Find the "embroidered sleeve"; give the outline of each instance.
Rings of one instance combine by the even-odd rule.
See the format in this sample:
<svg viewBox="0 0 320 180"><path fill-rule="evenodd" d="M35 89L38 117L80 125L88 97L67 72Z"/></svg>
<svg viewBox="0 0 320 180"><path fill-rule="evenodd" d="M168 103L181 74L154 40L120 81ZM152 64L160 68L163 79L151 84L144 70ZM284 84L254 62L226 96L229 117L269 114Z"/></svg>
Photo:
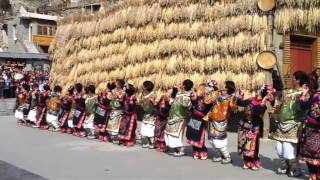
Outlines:
<svg viewBox="0 0 320 180"><path fill-rule="evenodd" d="M314 98L311 98L309 93L305 94L302 94L299 99L300 106L302 110L308 110L311 106L311 101L312 101L316 98L312 97ZM317 95L316 93L314 96Z"/></svg>
<svg viewBox="0 0 320 180"><path fill-rule="evenodd" d="M182 106L191 108L192 105L190 97L184 96L182 98Z"/></svg>
<svg viewBox="0 0 320 180"><path fill-rule="evenodd" d="M241 107L245 107L249 105L251 101L251 99L249 99L243 100L243 99L238 97L236 100L236 104Z"/></svg>
<svg viewBox="0 0 320 180"><path fill-rule="evenodd" d="M216 91L213 91L211 94L204 99L204 103L207 104L212 104L219 95L220 94Z"/></svg>
<svg viewBox="0 0 320 180"><path fill-rule="evenodd" d="M129 112L133 112L135 109L136 101L136 97L134 96L130 96L132 97L128 97L127 104L127 111Z"/></svg>
<svg viewBox="0 0 320 180"><path fill-rule="evenodd" d="M155 108L157 105L157 99L155 95L153 95L150 97L150 101Z"/></svg>
<svg viewBox="0 0 320 180"><path fill-rule="evenodd" d="M192 106L196 106L197 104L198 98L195 97L191 98L191 100Z"/></svg>
<svg viewBox="0 0 320 180"><path fill-rule="evenodd" d="M229 106L232 112L233 111L237 111L238 109L238 107L236 101L232 99L232 100L229 101Z"/></svg>

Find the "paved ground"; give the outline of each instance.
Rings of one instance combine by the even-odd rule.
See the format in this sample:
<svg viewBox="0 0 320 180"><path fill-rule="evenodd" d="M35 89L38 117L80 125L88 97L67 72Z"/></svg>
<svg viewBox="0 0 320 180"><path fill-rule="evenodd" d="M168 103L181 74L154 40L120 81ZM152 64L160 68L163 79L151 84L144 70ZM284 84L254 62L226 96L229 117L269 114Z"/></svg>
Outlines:
<svg viewBox="0 0 320 180"><path fill-rule="evenodd" d="M64 134L56 133L20 126L17 125L12 115L8 116L0 116L0 125L1 129L0 134L0 180L40 180L44 179L61 180L85 180L120 179L193 179L197 180L204 179L269 179L289 179L288 177L276 175L274 171L279 163L276 157L274 146L274 142L269 140L262 141L261 150L262 169L256 172L249 170L243 170L241 158L236 152L236 134L229 134L230 143L229 147L232 154L233 164L227 165L216 164L208 160L203 161L199 160L193 160L191 156L191 148L187 145L186 150L187 156L179 158L172 157L166 154L157 152L153 150L141 149L140 146L129 148L119 146L108 143L101 143L94 140L91 141Z"/></svg>
<svg viewBox="0 0 320 180"><path fill-rule="evenodd" d="M12 115L13 113L13 109L15 105L15 99L0 99L0 116L5 116Z"/></svg>

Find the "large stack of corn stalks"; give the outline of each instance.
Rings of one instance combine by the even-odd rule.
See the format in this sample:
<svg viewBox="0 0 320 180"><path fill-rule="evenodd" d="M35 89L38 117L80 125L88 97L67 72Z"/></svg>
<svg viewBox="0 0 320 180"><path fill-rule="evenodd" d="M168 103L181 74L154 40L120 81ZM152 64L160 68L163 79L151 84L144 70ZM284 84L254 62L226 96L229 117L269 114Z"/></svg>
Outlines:
<svg viewBox="0 0 320 180"><path fill-rule="evenodd" d="M277 0L277 9L275 15L275 26L278 32L284 33L298 31L298 30L315 34L320 34L320 0Z"/></svg>
<svg viewBox="0 0 320 180"><path fill-rule="evenodd" d="M266 49L267 17L257 9L257 0L223 0L219 1L205 0L127 0L107 8L98 14L92 15L81 15L66 17L60 21L55 39L50 48L52 63L52 84L59 84L66 87L76 82L86 84L93 83L103 87L107 80L118 78L130 79L139 87L144 80L154 80L158 90L180 84L186 78L192 79L196 85L210 79L215 79L221 84L226 80L233 80L238 84L243 85L249 89L265 84L270 73L259 70L256 64L256 54Z"/></svg>

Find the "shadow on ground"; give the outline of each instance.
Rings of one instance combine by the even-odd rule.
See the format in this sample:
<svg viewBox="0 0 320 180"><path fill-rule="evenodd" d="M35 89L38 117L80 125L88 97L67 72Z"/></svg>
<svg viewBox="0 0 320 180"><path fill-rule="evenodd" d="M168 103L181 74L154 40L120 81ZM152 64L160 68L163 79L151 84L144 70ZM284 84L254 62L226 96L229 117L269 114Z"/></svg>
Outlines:
<svg viewBox="0 0 320 180"><path fill-rule="evenodd" d="M280 164L280 159L273 159L260 154L259 156L262 168L268 170L273 171L275 174L278 168ZM235 166L242 168L243 167L243 163L242 158L237 152L231 152L231 156L233 160L232 165ZM301 166L303 174L302 176L294 178L295 179L308 179L307 176L308 172L304 163L301 163Z"/></svg>
<svg viewBox="0 0 320 180"><path fill-rule="evenodd" d="M278 167L279 164L280 166L280 159L275 159L268 157L265 156L261 154L259 155L263 170L264 169L269 170L274 172L275 174ZM231 157L233 161L232 164L234 166L241 168L243 167L243 162L242 157L239 153L235 152L231 152ZM305 163L301 163L301 167L303 172L303 175L293 179L308 179L308 171L306 166ZM184 151L186 156L193 157L192 150L192 146L185 146L185 147ZM210 146L207 146L208 150L208 157L210 160L213 156L213 154Z"/></svg>
<svg viewBox="0 0 320 180"><path fill-rule="evenodd" d="M2 161L0 161L0 174L1 180L48 180L45 178L28 171L15 166L6 162Z"/></svg>

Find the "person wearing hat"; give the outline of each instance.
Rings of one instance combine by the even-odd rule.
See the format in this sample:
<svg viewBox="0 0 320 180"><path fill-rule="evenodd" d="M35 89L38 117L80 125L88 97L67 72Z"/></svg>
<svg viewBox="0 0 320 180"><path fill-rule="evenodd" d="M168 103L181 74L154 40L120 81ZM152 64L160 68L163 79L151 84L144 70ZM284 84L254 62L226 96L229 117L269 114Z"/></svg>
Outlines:
<svg viewBox="0 0 320 180"><path fill-rule="evenodd" d="M136 97L135 94L136 90L133 84L133 82L129 81L125 84L124 90L125 88L124 105L124 115L119 128L118 138L119 138L121 144L128 147L133 146L135 143L135 133L137 125L136 101Z"/></svg>
<svg viewBox="0 0 320 180"><path fill-rule="evenodd" d="M238 131L238 153L242 154L244 163L243 168L246 169L258 170L260 168L259 149L261 132L262 132L263 115L267 109L266 105L266 101L273 101L273 94L275 91L272 86L263 86L257 89L254 97L244 100L243 101L244 91L240 91L240 96L237 100L237 105L240 107L244 107L244 117L240 119L240 125Z"/></svg>
<svg viewBox="0 0 320 180"><path fill-rule="evenodd" d="M142 147L144 148L148 148L152 149L155 148L154 143L155 122L157 117L156 101L156 97L153 90L154 86L153 82L149 81L144 81L143 84L142 88L142 92L139 97L138 101L141 106L142 106L143 110L143 116L141 128L142 143Z"/></svg>
<svg viewBox="0 0 320 180"><path fill-rule="evenodd" d="M184 155L184 150L183 139L185 124L188 119L190 116L190 111L192 107L191 97L192 95L193 82L191 80L187 79L185 80L184 80L180 88L180 91L176 96L172 103L169 114L165 130L165 141L166 145L174 152L169 152L174 156L179 157Z"/></svg>
<svg viewBox="0 0 320 180"><path fill-rule="evenodd" d="M207 81L206 82L205 91L205 95L208 96L214 91L217 91L218 89L218 85L217 81L213 80L209 80Z"/></svg>
<svg viewBox="0 0 320 180"><path fill-rule="evenodd" d="M298 71L293 74L292 85L291 89L285 90L282 94L282 98L277 99L275 103L274 111L276 116L277 127L275 132L270 135L272 139L276 140L276 147L277 153L280 158L281 162L280 166L277 170L277 174L285 174L296 177L302 174L299 162L296 156L297 152L297 147L299 130L303 121L306 119L306 111L302 109L300 98L304 96L304 91L308 88L309 82L309 77L304 71Z"/></svg>
<svg viewBox="0 0 320 180"><path fill-rule="evenodd" d="M206 97L204 101L206 105L211 105L212 107L208 113L203 119L208 122L208 138L213 148L214 153L213 162L220 162L223 164L227 164L231 163L231 157L227 147L227 128L228 118L231 111L236 111L238 108L236 104L235 97L235 91L236 89L234 81L226 81L224 89L220 91L212 91L210 95Z"/></svg>
<svg viewBox="0 0 320 180"><path fill-rule="evenodd" d="M192 145L193 151L193 158L196 159L206 160L208 156L208 152L206 147L205 144L205 131L207 123L202 119L206 115L210 108L210 106L204 103L204 101L206 94L206 85L201 83L196 92L193 93L191 98L193 107L192 110L191 118L188 120L187 125L186 131L187 143L191 145Z"/></svg>

